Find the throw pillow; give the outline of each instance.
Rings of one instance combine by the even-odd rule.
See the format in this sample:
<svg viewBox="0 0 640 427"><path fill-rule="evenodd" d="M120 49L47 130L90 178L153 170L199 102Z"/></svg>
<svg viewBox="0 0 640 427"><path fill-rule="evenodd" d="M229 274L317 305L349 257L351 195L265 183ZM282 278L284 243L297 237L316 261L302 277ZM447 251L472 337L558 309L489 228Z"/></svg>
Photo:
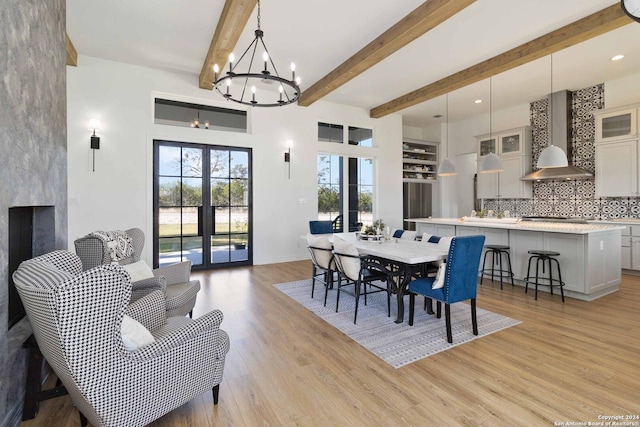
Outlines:
<svg viewBox="0 0 640 427"><path fill-rule="evenodd" d="M134 263L123 265L122 266L129 274L131 277L131 282L134 282L154 277L153 273L149 266L142 260Z"/></svg>
<svg viewBox="0 0 640 427"><path fill-rule="evenodd" d="M333 269L333 266L331 262L333 257L333 253L331 251L332 245L329 239L326 235L313 235L309 233L307 236L307 241L309 246L313 252L317 262L319 266L326 269L330 267L330 262ZM318 249L312 249L314 248L320 248ZM328 250L321 250L326 249Z"/></svg>
<svg viewBox="0 0 640 427"><path fill-rule="evenodd" d="M449 250L450 245L453 238L454 237L441 237L437 243L442 249L448 252Z"/></svg>
<svg viewBox="0 0 640 427"><path fill-rule="evenodd" d="M127 315L124 315L122 321L121 330L122 340L126 349L130 351L134 351L142 347L155 342L153 335L139 322Z"/></svg>
<svg viewBox="0 0 640 427"><path fill-rule="evenodd" d="M432 289L439 289L443 287L444 286L444 282L446 271L446 262L443 262L439 265L438 270L435 279L432 285Z"/></svg>
<svg viewBox="0 0 640 427"><path fill-rule="evenodd" d="M335 254L352 255L356 257L344 256L340 257L341 264L344 270L344 274L351 280L357 280L360 274L361 264L358 251L355 245L336 236L334 236L334 250Z"/></svg>

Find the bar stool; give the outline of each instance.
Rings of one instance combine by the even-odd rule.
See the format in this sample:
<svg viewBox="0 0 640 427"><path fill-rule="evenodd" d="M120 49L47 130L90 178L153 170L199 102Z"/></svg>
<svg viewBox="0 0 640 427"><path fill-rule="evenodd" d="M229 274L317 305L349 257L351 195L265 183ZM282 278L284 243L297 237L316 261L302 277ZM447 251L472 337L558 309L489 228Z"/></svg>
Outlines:
<svg viewBox="0 0 640 427"><path fill-rule="evenodd" d="M560 256L560 252L540 250L529 250L528 253L531 254L528 264L527 275L525 278L525 293L527 293L529 283L535 284L535 299L537 301L538 285L545 286L549 286L551 295L553 295L553 286L559 286L563 304L565 300L564 297L563 288L565 284L562 280L560 266L558 261L555 257ZM545 260L547 263L549 272L548 277L539 277L539 264L542 263L542 274L545 274ZM531 264L534 259L536 260L536 264L535 281L531 280L532 278L530 274ZM555 262L557 269L557 274L558 278L553 279L552 268L552 261ZM540 280L548 281L548 283L539 283Z"/></svg>
<svg viewBox="0 0 640 427"><path fill-rule="evenodd" d="M510 277L512 285L512 287L514 286L513 275L510 259L509 246L503 245L485 245L486 252L483 259L483 263L481 271L481 279L480 284L482 284L483 277L490 274L492 282L494 279L494 274L499 273L500 281L500 288L503 289L503 277ZM488 254L491 254L491 268L485 268L486 259ZM508 270L503 269L502 259L502 255L506 255L507 264ZM499 265L499 269L495 269L495 265Z"/></svg>

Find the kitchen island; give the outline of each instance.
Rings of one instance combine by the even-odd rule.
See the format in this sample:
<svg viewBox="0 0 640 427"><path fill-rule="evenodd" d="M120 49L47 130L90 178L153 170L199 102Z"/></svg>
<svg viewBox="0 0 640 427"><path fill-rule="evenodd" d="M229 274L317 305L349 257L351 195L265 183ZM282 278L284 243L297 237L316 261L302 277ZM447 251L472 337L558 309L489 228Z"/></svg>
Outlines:
<svg viewBox="0 0 640 427"><path fill-rule="evenodd" d="M500 220L496 218L419 218L405 220L416 224L416 231L419 236L425 233L441 236L451 236L480 234L486 237L485 244L509 245L515 283L523 287L529 258L528 251L533 249L558 251L561 255L557 258L561 266L565 296L590 301L618 290L621 278L621 231L624 227L614 225L582 224L559 222L528 222L511 219ZM548 287L542 286L539 290L548 291Z"/></svg>

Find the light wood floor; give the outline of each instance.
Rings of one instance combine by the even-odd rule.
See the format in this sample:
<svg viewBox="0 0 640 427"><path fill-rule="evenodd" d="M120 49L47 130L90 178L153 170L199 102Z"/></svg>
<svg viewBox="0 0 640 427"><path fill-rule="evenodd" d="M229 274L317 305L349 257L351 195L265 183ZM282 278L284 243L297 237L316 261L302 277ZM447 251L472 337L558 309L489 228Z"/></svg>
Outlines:
<svg viewBox="0 0 640 427"><path fill-rule="evenodd" d="M640 414L640 277L624 275L620 291L592 302L569 299L562 305L559 296L542 293L536 301L520 287L505 286L502 292L498 285L486 279L479 290L478 306L523 321L518 325L416 362L396 370L274 288L273 284L307 278L310 274L310 263L300 262L222 270L196 274L203 284L195 314L214 308L221 308L225 315L223 326L231 338L218 405L213 407L211 393L206 393L160 419L152 426L428 426L553 426L555 422L597 422L599 416ZM21 426L78 426L80 421L67 396L43 402L37 417Z"/></svg>

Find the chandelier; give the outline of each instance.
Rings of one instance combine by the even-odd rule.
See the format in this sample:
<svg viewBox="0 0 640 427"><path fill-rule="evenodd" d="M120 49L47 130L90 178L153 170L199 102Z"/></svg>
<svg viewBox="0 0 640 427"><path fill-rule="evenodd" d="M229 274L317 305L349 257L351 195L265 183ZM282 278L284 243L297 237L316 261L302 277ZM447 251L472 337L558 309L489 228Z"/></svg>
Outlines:
<svg viewBox="0 0 640 427"><path fill-rule="evenodd" d="M300 78L295 76L295 64L291 62L292 79L288 80L280 76L263 40L264 33L261 28L260 0L258 0L257 25L254 39L236 63L233 52L229 56L228 72L219 76L220 69L216 63L213 67L214 73L214 88L227 99L245 105L263 107L270 107L287 105L297 101L300 95ZM259 45L263 46L262 67L254 59ZM269 97L257 101L256 96L256 86L261 87L260 96ZM239 72L237 68L248 63L246 72ZM278 85L278 91L273 90L273 84Z"/></svg>

